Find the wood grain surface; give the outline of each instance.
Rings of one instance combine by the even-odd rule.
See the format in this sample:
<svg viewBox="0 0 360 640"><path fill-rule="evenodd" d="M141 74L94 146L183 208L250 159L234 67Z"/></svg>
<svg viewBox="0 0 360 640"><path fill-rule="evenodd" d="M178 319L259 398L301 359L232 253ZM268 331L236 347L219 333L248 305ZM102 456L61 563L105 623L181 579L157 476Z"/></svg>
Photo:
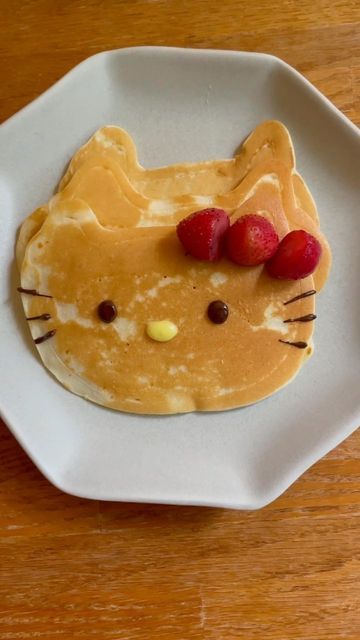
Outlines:
<svg viewBox="0 0 360 640"><path fill-rule="evenodd" d="M49 484L31 463L2 423L0 429L0 640L35 638L142 640L183 640L202 639L225 640L358 640L360 636L360 487L359 432L310 469L277 501L259 512L100 503L66 496ZM358 1L288 0L231 1L141 0L126 1L32 0L18 1L0 0L0 121L5 120L86 57L101 50L145 44L260 51L276 54L297 68L355 122L360 125L360 5Z"/></svg>

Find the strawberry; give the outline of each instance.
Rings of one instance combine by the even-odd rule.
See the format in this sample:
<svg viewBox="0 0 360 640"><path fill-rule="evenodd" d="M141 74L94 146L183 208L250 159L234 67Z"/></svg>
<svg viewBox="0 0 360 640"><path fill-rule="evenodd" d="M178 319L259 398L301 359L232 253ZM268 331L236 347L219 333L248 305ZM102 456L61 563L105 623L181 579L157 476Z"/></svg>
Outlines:
<svg viewBox="0 0 360 640"><path fill-rule="evenodd" d="M223 209L210 208L195 212L179 222L177 226L177 234L186 252L195 258L200 260L215 261L221 258L223 250L224 238L230 224L229 217Z"/></svg>
<svg viewBox="0 0 360 640"><path fill-rule="evenodd" d="M244 266L254 266L262 263L271 258L276 251L279 243L279 239L275 229L271 223L265 217L255 214L249 214L241 217L231 226L228 232L226 242L226 249L229 259L238 264Z"/></svg>
<svg viewBox="0 0 360 640"><path fill-rule="evenodd" d="M295 280L304 278L312 273L318 265L321 254L321 246L319 242L315 237L303 230L295 230L287 234L280 243L277 251L272 258L266 265L269 274L274 278Z"/></svg>

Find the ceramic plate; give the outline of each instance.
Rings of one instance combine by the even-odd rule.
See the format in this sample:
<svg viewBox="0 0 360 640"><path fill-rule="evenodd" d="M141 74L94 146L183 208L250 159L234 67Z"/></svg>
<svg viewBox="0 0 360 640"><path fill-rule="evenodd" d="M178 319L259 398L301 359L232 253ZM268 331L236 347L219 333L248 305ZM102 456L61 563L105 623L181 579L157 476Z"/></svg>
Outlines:
<svg viewBox="0 0 360 640"><path fill-rule="evenodd" d="M277 58L261 54L157 48L137 48L101 53L84 61L38 99L0 127L0 273L1 318L0 323L0 413L26 451L51 482L68 493L96 499L226 506L240 508L259 508L278 496L307 468L351 433L360 421L360 302L359 289L360 255L359 177L360 137L357 128L297 72ZM314 355L292 383L268 399L247 408L219 413L195 413L170 417L145 417L114 412L100 407L67 392L42 366L30 339L16 290L18 276L14 262L15 233L26 214L48 199L73 153L99 126L116 123L130 132L138 147L141 162L146 166L232 156L244 137L261 121L272 118L281 120L291 130L300 169L318 204L322 227L332 247L334 260L331 277L318 299Z"/></svg>

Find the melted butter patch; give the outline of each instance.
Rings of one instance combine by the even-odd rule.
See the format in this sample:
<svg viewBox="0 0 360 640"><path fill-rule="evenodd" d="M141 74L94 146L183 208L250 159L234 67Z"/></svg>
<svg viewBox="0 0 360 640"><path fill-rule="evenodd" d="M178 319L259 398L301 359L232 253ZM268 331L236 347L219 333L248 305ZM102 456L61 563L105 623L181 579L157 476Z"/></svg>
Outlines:
<svg viewBox="0 0 360 640"><path fill-rule="evenodd" d="M194 196L194 203L198 204L196 205L207 206L213 206L213 197L209 196Z"/></svg>
<svg viewBox="0 0 360 640"><path fill-rule="evenodd" d="M95 137L94 135L96 141L101 143L104 148L110 148L114 146L114 144L112 140L111 140L106 136L105 136L103 132L99 130L99 131L96 132Z"/></svg>
<svg viewBox="0 0 360 640"><path fill-rule="evenodd" d="M147 211L151 214L162 215L168 215L176 212L176 206L173 202L165 200L150 200L147 207Z"/></svg>
<svg viewBox="0 0 360 640"><path fill-rule="evenodd" d="M223 285L228 279L228 277L224 274L220 272L215 272L209 277L211 284L215 287L217 287Z"/></svg>
<svg viewBox="0 0 360 640"><path fill-rule="evenodd" d="M112 322L111 326L115 329L119 336L122 341L126 342L130 338L135 336L137 332L137 324L134 320L130 320L124 317L118 317Z"/></svg>
<svg viewBox="0 0 360 640"><path fill-rule="evenodd" d="M60 195L56 194L49 202L49 211L51 212L55 211L54 222L54 227L60 227L69 225L69 221L72 226L80 228L87 222L92 223L94 215L90 208L85 208L81 209L80 207L72 209L75 203L61 202Z"/></svg>
<svg viewBox="0 0 360 640"><path fill-rule="evenodd" d="M184 404L186 407L186 402L182 393L176 393L174 390L173 392L169 392L166 397L167 397L168 405L171 412L175 413L184 411Z"/></svg>
<svg viewBox="0 0 360 640"><path fill-rule="evenodd" d="M218 396L222 396L227 395L232 393L237 390L233 388L220 388L217 393Z"/></svg>
<svg viewBox="0 0 360 640"><path fill-rule="evenodd" d="M164 278L158 281L157 285L156 285L150 289L146 292L146 295L151 298L155 298L158 294L159 290L163 288L172 284L176 284L181 282L182 278L179 274L178 276Z"/></svg>
<svg viewBox="0 0 360 640"><path fill-rule="evenodd" d="M136 303L143 303L145 300L145 296L139 293L136 293L134 297L129 303L127 309L128 310L132 310L134 307Z"/></svg>
<svg viewBox="0 0 360 640"><path fill-rule="evenodd" d="M179 365L178 367L174 366L170 366L168 370L168 373L173 376L177 374L178 373L185 373L189 370L188 369L185 365Z"/></svg>
<svg viewBox="0 0 360 640"><path fill-rule="evenodd" d="M145 218L141 217L137 226L140 228L147 227L152 227L154 226L154 222L152 218Z"/></svg>
<svg viewBox="0 0 360 640"><path fill-rule="evenodd" d="M246 195L246 199L249 199L255 195L260 185L265 184L270 184L274 186L279 189L279 179L277 175L275 174L265 174L260 178L248 192Z"/></svg>
<svg viewBox="0 0 360 640"><path fill-rule="evenodd" d="M83 373L85 369L82 363L81 363L76 359L72 356L69 356L69 357L65 362L68 367L77 374L79 375Z"/></svg>
<svg viewBox="0 0 360 640"><path fill-rule="evenodd" d="M94 324L91 320L83 318L80 314L77 305L72 303L62 303L55 301L56 312L61 323L75 322L75 323L86 328L90 328L94 326Z"/></svg>
<svg viewBox="0 0 360 640"><path fill-rule="evenodd" d="M251 325L252 330L256 331L264 329L275 331L284 335L286 335L289 330L288 325L284 324L283 319L279 316L275 315L276 311L276 307L272 304L269 304L266 308L264 312L264 322L260 325Z"/></svg>

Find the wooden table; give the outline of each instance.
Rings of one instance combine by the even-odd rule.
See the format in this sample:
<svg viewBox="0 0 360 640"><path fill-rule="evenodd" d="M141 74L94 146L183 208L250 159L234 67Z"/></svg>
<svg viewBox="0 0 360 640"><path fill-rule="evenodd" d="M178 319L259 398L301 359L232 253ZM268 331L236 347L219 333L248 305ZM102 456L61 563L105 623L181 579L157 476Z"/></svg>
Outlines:
<svg viewBox="0 0 360 640"><path fill-rule="evenodd" d="M100 503L73 498L59 492L40 475L3 424L0 428L0 639L5 640L36 638L143 640L239 639L250 640L357 640L360 636L360 623L359 432L310 469L276 502L259 512ZM100 50L146 44L262 51L278 55L297 68L355 122L360 125L360 4L355 0L225 1L135 0L131 1L29 0L25 2L0 0L0 122L29 102L81 60Z"/></svg>

